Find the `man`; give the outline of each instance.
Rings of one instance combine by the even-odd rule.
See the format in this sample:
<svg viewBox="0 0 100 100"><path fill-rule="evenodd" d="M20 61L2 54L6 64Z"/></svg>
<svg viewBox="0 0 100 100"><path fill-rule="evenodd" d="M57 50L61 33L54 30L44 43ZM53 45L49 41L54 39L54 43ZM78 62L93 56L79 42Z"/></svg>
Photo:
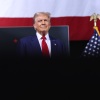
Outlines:
<svg viewBox="0 0 100 100"><path fill-rule="evenodd" d="M37 12L39 13L35 13L33 18L34 22L33 26L36 31L36 32L35 36L31 36L25 37L19 40L17 50L19 55L20 53L20 56L25 57L40 58L45 56L42 55L47 55L44 57L49 58L58 58L62 57L66 54L66 50L63 44L60 40L56 39L53 37L49 35L49 30L51 26L50 19L50 13L46 12ZM43 41L47 43L45 43L47 45L48 51L47 49L48 54L43 54L44 51L45 53L45 49L43 52L42 50L43 50L42 43ZM47 39L42 39L45 37ZM44 46L44 42L43 44Z"/></svg>
<svg viewBox="0 0 100 100"><path fill-rule="evenodd" d="M36 31L36 34L34 35L21 38L18 42L17 49L18 54L20 57L20 58L18 57L18 64L17 69L23 71L19 77L20 78L22 74L22 77L25 76L23 80L25 79L25 81L22 81L24 85L27 81L26 87L27 86L33 85L30 87L38 86L40 84L45 84L52 81L52 80L59 79L58 77L57 79L57 75L61 77L62 70L63 64L61 61L64 56L65 56L66 50L63 44L60 40L56 39L49 34L49 30L51 26L50 19L50 14L47 12L37 12L39 13L35 13L34 18L33 16L34 22L33 26ZM42 44L43 42L43 45L46 45L47 42L47 46L48 50L44 50ZM61 68L60 68L57 66L61 64ZM46 38L45 40L43 39L44 37ZM44 51L41 50L43 49ZM46 51L46 55L45 53ZM30 85L27 85L28 84Z"/></svg>

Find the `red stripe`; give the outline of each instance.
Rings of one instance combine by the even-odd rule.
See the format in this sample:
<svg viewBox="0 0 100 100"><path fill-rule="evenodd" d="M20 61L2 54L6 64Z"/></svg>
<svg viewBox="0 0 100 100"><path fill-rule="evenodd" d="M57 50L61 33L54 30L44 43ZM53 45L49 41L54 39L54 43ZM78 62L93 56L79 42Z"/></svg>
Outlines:
<svg viewBox="0 0 100 100"><path fill-rule="evenodd" d="M90 17L59 17L57 18L51 18L51 25L55 26L58 25L69 25L69 34L70 40L89 40L93 34L93 23L94 25L93 21L90 21ZM11 26L9 27L19 26L17 27L22 26L32 26L33 24L33 19L31 18L0 18L0 27L6 27ZM100 27L100 20L98 23L97 21L97 26Z"/></svg>

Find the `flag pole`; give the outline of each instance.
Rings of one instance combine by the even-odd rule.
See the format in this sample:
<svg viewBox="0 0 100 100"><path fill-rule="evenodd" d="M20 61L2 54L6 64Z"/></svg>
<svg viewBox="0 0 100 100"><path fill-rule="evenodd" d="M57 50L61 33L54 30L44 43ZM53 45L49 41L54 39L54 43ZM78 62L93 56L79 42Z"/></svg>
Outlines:
<svg viewBox="0 0 100 100"><path fill-rule="evenodd" d="M97 19L99 19L100 21L100 14L97 14L95 13L90 16L90 21L94 20L94 27L93 28L97 30L99 37L100 35L100 33L97 26Z"/></svg>
<svg viewBox="0 0 100 100"><path fill-rule="evenodd" d="M94 20L94 26L97 26L97 19L99 19L100 21L100 14L93 13L90 17L90 21Z"/></svg>

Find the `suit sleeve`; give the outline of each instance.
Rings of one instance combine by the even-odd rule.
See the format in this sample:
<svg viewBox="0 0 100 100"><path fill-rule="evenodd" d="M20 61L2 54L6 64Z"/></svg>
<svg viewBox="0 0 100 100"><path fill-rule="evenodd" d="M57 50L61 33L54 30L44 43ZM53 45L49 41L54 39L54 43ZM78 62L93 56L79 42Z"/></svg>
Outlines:
<svg viewBox="0 0 100 100"><path fill-rule="evenodd" d="M24 55L25 57L25 42L24 41L20 39L17 44L16 53L17 51L17 56L23 57Z"/></svg>

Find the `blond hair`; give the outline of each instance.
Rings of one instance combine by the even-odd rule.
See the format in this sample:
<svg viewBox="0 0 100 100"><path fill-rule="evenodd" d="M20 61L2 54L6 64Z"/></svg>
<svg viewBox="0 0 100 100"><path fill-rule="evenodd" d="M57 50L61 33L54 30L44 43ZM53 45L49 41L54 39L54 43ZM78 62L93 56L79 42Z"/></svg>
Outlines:
<svg viewBox="0 0 100 100"><path fill-rule="evenodd" d="M46 15L49 19L50 21L51 17L49 12L38 12L34 14L33 19L33 23L34 23L37 16L42 15Z"/></svg>

